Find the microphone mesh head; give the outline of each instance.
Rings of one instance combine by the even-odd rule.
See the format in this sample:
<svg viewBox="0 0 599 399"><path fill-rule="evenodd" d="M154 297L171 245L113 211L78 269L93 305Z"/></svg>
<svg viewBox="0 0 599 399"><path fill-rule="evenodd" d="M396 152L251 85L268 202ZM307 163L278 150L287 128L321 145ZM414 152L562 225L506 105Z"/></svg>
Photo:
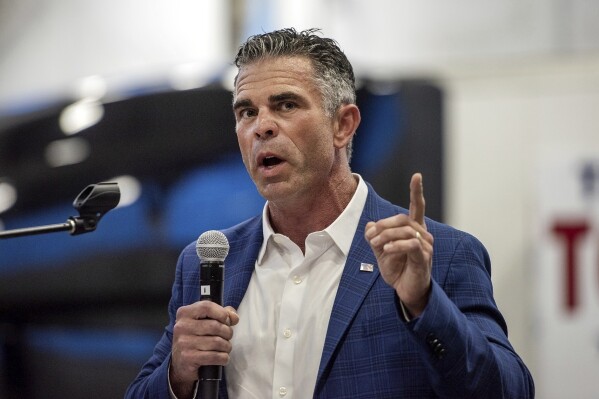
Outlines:
<svg viewBox="0 0 599 399"><path fill-rule="evenodd" d="M208 231L201 234L196 243L196 252L202 261L224 261L229 251L229 243L226 237L222 232L214 230Z"/></svg>

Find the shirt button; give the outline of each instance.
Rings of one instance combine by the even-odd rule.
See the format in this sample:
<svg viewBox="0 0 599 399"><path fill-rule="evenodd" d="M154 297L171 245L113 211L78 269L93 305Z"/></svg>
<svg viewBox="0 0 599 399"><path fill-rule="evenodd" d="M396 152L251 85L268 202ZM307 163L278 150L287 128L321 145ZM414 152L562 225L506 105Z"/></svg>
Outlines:
<svg viewBox="0 0 599 399"><path fill-rule="evenodd" d="M285 387L280 387L279 390L279 396L284 397L287 393L287 388Z"/></svg>
<svg viewBox="0 0 599 399"><path fill-rule="evenodd" d="M299 285L302 281L301 277L297 275L296 274L293 278L293 282L297 285Z"/></svg>
<svg viewBox="0 0 599 399"><path fill-rule="evenodd" d="M292 334L291 330L289 329L285 329L283 332L283 336L286 338L290 338Z"/></svg>

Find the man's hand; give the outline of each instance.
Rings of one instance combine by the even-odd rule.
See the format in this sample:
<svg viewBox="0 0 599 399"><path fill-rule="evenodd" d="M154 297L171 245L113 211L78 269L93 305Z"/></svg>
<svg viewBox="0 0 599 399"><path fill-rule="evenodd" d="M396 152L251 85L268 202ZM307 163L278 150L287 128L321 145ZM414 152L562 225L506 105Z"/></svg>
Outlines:
<svg viewBox="0 0 599 399"><path fill-rule="evenodd" d="M409 215L397 215L374 222L370 222L366 225L365 237L371 246L377 259L381 274L386 283L394 288L401 301L412 316L417 317L422 313L427 305L431 283L431 275L433 248L433 237L427 230L424 219L425 211L425 204L421 174L417 173L412 176L410 184L410 200Z"/></svg>
<svg viewBox="0 0 599 399"><path fill-rule="evenodd" d="M172 345L172 359L169 371L169 377L173 391L178 398L191 397L195 381L198 379L198 368L205 365L226 365L229 360L229 354L232 348L230 341L233 335L232 327L238 323L239 318L232 307L224 308L212 301L200 301L190 305L180 307L177 312Z"/></svg>

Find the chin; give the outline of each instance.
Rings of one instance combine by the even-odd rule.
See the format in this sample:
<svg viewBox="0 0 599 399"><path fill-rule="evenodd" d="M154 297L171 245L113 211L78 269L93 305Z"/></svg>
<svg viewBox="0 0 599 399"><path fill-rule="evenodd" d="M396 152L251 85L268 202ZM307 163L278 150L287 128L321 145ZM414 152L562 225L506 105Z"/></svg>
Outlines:
<svg viewBox="0 0 599 399"><path fill-rule="evenodd" d="M298 191L293 189L293 188L280 183L276 183L274 184L269 184L258 189L261 196L270 202L279 202L284 201L287 199L291 199Z"/></svg>

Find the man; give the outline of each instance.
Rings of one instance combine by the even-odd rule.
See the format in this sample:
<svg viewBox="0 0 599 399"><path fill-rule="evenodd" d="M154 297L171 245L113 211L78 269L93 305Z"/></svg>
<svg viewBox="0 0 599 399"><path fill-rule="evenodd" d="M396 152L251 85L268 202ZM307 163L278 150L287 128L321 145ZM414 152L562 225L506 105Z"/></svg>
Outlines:
<svg viewBox="0 0 599 399"><path fill-rule="evenodd" d="M193 243L180 256L169 312L171 321L153 354L127 392L129 397L194 397L198 369L206 365L226 365L220 397L245 398L527 398L535 396L531 375L508 341L505 323L493 300L488 253L474 237L426 218L421 174L415 174L411 180L409 211L388 203L350 169L351 143L361 118L356 105L353 68L335 42L311 30L300 32L287 29L252 37L240 48L235 62L239 70L235 83L233 104L238 141L245 166L266 203L263 214L224 231L231 245L226 261L224 307L199 299L198 262Z"/></svg>

